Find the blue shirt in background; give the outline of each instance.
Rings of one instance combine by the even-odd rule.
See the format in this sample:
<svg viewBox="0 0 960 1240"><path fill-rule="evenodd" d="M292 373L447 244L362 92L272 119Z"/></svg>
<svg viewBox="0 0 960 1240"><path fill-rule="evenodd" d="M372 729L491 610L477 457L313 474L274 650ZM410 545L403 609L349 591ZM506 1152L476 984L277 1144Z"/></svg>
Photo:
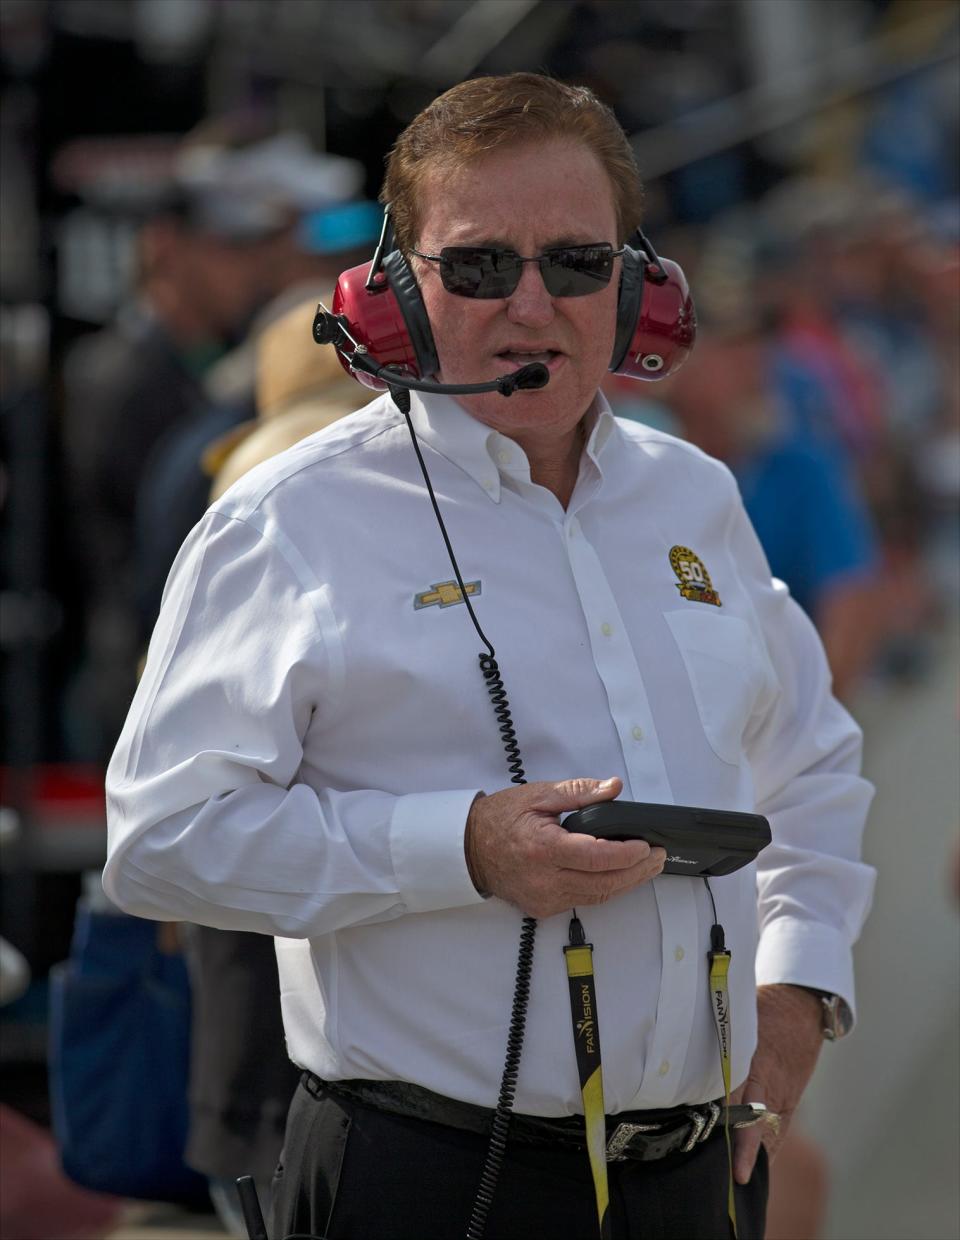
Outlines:
<svg viewBox="0 0 960 1240"><path fill-rule="evenodd" d="M801 606L813 617L822 593L842 578L868 573L875 567L877 556L875 537L864 502L834 455L807 441L802 443L788 439L765 446L761 453L732 465L746 508L775 575L785 581Z"/></svg>

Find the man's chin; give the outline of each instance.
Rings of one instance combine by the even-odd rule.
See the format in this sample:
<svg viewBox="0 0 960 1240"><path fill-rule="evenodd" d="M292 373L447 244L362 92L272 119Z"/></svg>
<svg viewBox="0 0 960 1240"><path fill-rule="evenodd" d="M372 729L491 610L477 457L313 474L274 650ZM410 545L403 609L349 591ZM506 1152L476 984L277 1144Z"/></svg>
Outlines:
<svg viewBox="0 0 960 1240"><path fill-rule="evenodd" d="M555 383L570 367L570 358L564 353L545 353L522 358L496 355L474 371L462 374L450 375L441 370L431 377L437 383L455 385L494 382L502 377L511 375L526 366L536 363L546 366L550 376L546 388Z"/></svg>
<svg viewBox="0 0 960 1240"><path fill-rule="evenodd" d="M549 386L542 389L518 391L507 398L495 392L455 398L464 409L478 421L510 437L531 430L555 434L560 440L574 428L590 406L591 400L583 402L575 401L568 392L551 391Z"/></svg>

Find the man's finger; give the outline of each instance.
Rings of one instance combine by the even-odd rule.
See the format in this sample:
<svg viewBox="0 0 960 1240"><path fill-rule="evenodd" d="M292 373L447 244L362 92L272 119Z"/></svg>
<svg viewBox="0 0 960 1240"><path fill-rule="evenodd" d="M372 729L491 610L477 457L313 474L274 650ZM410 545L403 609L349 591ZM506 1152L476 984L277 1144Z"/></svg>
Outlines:
<svg viewBox="0 0 960 1240"><path fill-rule="evenodd" d="M570 812L597 803L616 798L622 790L622 781L617 777L602 779L577 778L561 781L552 785L545 785L531 807L536 810L554 814Z"/></svg>
<svg viewBox="0 0 960 1240"><path fill-rule="evenodd" d="M599 840L585 834L565 833L555 839L550 851L551 861L560 868L590 873L624 869L640 864L651 856L651 846L644 840L621 841Z"/></svg>
<svg viewBox="0 0 960 1240"><path fill-rule="evenodd" d="M734 1177L737 1183L746 1184L751 1178L763 1138L768 1129L764 1120L748 1128L736 1130L734 1144ZM767 1103L766 1091L762 1082L757 1077L750 1075L737 1092L740 1096L739 1100L744 1103L757 1102Z"/></svg>
<svg viewBox="0 0 960 1240"><path fill-rule="evenodd" d="M640 864L622 869L594 873L568 870L559 872L558 881L563 889L577 902L593 904L603 902L658 875L662 868L662 859L648 858Z"/></svg>
<svg viewBox="0 0 960 1240"><path fill-rule="evenodd" d="M738 1184L744 1185L748 1183L752 1175L762 1141L764 1125L761 1121L749 1128L737 1130L735 1134L734 1149L734 1178Z"/></svg>

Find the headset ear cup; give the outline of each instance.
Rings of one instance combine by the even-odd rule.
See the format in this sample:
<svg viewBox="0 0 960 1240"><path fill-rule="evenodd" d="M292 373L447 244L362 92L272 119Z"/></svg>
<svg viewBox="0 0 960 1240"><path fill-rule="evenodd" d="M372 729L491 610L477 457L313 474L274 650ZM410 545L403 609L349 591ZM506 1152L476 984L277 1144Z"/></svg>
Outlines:
<svg viewBox="0 0 960 1240"><path fill-rule="evenodd" d="M615 340L609 370L616 373L622 365L637 328L642 305L645 257L636 250L625 245L622 259L620 284L618 298Z"/></svg>
<svg viewBox="0 0 960 1240"><path fill-rule="evenodd" d="M383 259L383 266L409 334L419 369L419 377L424 378L435 374L440 366L429 320L416 278L405 257L399 250L393 250Z"/></svg>
<svg viewBox="0 0 960 1240"><path fill-rule="evenodd" d="M610 370L621 376L648 381L666 378L682 365L694 344L696 333L696 313L686 277L678 264L670 259L657 257L642 235L649 252L625 249L618 303L617 326Z"/></svg>

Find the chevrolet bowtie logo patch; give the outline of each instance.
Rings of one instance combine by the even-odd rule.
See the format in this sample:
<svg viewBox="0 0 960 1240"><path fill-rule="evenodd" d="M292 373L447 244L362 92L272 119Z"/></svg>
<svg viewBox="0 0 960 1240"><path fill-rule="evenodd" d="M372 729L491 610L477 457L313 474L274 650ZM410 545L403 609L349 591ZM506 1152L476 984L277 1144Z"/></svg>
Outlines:
<svg viewBox="0 0 960 1240"><path fill-rule="evenodd" d="M414 596L414 609L419 610L435 605L444 608L463 602L463 596L459 587L455 581L446 581L432 585L430 589ZM481 591L481 581L464 582L467 596L479 595Z"/></svg>
<svg viewBox="0 0 960 1240"><path fill-rule="evenodd" d="M682 597L688 600L722 607L721 599L713 588L709 573L700 558L688 547L674 545L669 552L670 565L678 579L677 587Z"/></svg>

